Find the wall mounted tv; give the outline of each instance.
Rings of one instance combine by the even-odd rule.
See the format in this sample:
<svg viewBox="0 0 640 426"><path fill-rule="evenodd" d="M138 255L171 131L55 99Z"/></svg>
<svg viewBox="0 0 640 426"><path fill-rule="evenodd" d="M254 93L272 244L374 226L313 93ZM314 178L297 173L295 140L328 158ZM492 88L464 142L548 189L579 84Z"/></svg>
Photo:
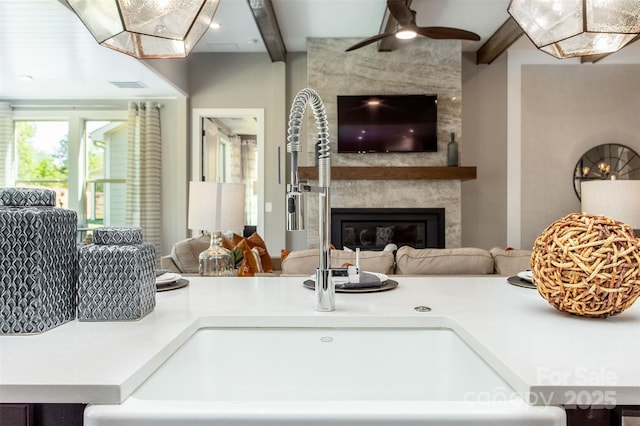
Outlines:
<svg viewBox="0 0 640 426"><path fill-rule="evenodd" d="M437 95L369 95L365 96L337 96L337 125L338 129L337 152L342 153L375 153L398 152L437 152Z"/></svg>

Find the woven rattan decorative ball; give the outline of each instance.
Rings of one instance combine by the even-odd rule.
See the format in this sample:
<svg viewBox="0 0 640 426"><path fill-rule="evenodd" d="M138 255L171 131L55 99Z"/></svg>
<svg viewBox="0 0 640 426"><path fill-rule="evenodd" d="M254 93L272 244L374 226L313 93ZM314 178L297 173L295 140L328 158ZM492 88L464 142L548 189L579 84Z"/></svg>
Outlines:
<svg viewBox="0 0 640 426"><path fill-rule="evenodd" d="M533 281L541 295L558 310L586 317L606 317L619 314L631 306L640 295L640 243L630 226L605 216L582 213L572 213L553 222L535 241L531 258Z"/></svg>

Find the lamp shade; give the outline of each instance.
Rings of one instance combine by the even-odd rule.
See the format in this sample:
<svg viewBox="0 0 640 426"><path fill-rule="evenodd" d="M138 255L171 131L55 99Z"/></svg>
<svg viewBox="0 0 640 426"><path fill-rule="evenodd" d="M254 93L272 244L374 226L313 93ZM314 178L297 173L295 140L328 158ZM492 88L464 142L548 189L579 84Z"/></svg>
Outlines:
<svg viewBox="0 0 640 426"><path fill-rule="evenodd" d="M583 212L588 213L608 216L616 220L627 224L636 229L640 229L640 180L593 180L581 182L581 206Z"/></svg>
<svg viewBox="0 0 640 426"><path fill-rule="evenodd" d="M537 47L539 49L557 58L566 58L615 52L632 40L640 31L640 3L636 0L511 0L508 8L508 12Z"/></svg>
<svg viewBox="0 0 640 426"><path fill-rule="evenodd" d="M99 44L132 56L143 59L162 58L185 58L207 30L218 6L220 0L67 0L67 3L81 20Z"/></svg>
<svg viewBox="0 0 640 426"><path fill-rule="evenodd" d="M193 230L222 231L231 231L238 232L244 228L245 184L209 182L190 182L189 191L188 227Z"/></svg>

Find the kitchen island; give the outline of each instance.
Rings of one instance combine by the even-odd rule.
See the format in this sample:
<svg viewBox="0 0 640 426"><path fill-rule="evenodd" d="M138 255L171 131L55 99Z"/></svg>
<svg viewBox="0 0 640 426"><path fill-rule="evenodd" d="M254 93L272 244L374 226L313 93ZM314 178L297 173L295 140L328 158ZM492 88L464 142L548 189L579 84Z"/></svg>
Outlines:
<svg viewBox="0 0 640 426"><path fill-rule="evenodd" d="M468 345L530 405L607 407L640 404L640 303L617 316L605 319L587 319L555 311L535 290L510 285L504 277L397 277L398 287L390 291L366 293L337 293L335 312L321 313L314 310L314 293L302 285L304 277L213 278L191 277L189 287L158 293L156 309L141 320L132 322L69 322L40 335L0 336L0 403L59 403L118 404L123 402L186 341L201 328L358 327L402 328L431 327L452 329Z"/></svg>

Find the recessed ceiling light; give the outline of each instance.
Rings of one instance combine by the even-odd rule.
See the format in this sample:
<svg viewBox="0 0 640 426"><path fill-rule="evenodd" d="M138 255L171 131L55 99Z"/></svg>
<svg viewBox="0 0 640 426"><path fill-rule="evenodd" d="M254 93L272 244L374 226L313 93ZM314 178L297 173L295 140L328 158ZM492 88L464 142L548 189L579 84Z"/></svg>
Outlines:
<svg viewBox="0 0 640 426"><path fill-rule="evenodd" d="M210 25L211 30L212 29L216 29L216 30L221 28L221 27L220 23L216 22L217 21L212 21Z"/></svg>
<svg viewBox="0 0 640 426"><path fill-rule="evenodd" d="M19 78L20 80L25 82L29 82L33 80L33 76L24 74L25 75L20 75Z"/></svg>

